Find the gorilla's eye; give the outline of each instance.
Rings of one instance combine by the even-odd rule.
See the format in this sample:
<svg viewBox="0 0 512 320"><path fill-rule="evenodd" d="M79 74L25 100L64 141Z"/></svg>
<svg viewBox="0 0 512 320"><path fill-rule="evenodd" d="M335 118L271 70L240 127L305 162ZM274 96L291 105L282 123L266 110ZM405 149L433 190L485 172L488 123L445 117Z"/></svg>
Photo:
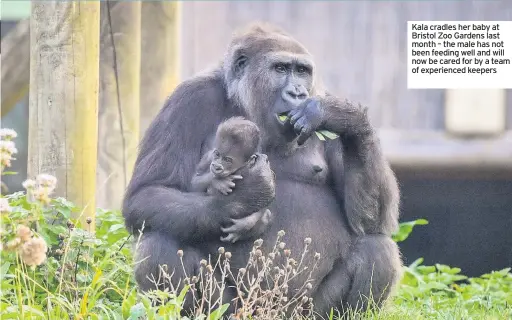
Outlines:
<svg viewBox="0 0 512 320"><path fill-rule="evenodd" d="M227 163L231 164L233 160L231 159L233 158L228 157L224 157L224 159L223 160Z"/></svg>
<svg viewBox="0 0 512 320"><path fill-rule="evenodd" d="M215 158L218 158L220 155L218 150L214 150L213 154Z"/></svg>
<svg viewBox="0 0 512 320"><path fill-rule="evenodd" d="M286 66L283 64L276 64L275 66L275 70L280 73L285 73L286 71Z"/></svg>
<svg viewBox="0 0 512 320"><path fill-rule="evenodd" d="M297 69L297 73L302 74L306 73L307 72L307 68L303 66L298 66Z"/></svg>

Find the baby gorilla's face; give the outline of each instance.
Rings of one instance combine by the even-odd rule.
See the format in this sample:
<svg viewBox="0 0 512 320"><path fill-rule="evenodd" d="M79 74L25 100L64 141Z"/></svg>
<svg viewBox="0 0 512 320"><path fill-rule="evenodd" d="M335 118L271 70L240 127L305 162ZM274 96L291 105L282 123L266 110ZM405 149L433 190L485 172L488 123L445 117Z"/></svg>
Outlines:
<svg viewBox="0 0 512 320"><path fill-rule="evenodd" d="M241 152L237 152L237 150L230 150L225 152L221 152L224 150L216 149L213 152L213 158L212 162L210 166L210 170L215 176L219 178L223 178L228 176L232 174L244 165L247 159L246 160Z"/></svg>

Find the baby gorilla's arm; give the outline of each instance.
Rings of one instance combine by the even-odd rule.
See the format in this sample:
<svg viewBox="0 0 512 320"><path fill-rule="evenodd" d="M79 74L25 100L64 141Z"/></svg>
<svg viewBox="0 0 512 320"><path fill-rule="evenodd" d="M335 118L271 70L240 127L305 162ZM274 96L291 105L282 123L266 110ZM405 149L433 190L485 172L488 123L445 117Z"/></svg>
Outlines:
<svg viewBox="0 0 512 320"><path fill-rule="evenodd" d="M229 234L227 236L221 237L221 241L234 243L239 240L242 240L250 238L256 235L260 235L271 221L272 215L269 209L263 209L254 214L247 216L247 217L235 220L231 219L233 224L229 227L225 228L221 228L222 232Z"/></svg>
<svg viewBox="0 0 512 320"><path fill-rule="evenodd" d="M198 173L192 178L190 191L195 192L206 192L208 188L212 183L214 179L214 177L212 173L211 172L207 172L203 174L202 175Z"/></svg>
<svg viewBox="0 0 512 320"><path fill-rule="evenodd" d="M211 184L214 178L213 174L210 170L210 164L212 160L212 151L206 153L203 157L198 164L196 168L196 172L192 178L191 183L190 191L195 192L206 192L208 188Z"/></svg>

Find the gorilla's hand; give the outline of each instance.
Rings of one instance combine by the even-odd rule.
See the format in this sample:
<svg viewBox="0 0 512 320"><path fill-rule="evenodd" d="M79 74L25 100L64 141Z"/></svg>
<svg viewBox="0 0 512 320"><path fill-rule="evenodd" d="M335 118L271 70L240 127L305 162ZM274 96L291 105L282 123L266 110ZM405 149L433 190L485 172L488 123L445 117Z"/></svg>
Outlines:
<svg viewBox="0 0 512 320"><path fill-rule="evenodd" d="M224 195L226 195L230 194L235 186L235 180L241 180L243 176L237 175L230 175L230 176L223 178L214 178L212 181L212 188L218 191Z"/></svg>
<svg viewBox="0 0 512 320"><path fill-rule="evenodd" d="M226 228L221 228L222 232L229 234L221 238L221 241L234 243L239 240L244 240L249 238L258 236L263 233L270 222L272 217L271 210L265 209L254 213L246 217L238 219L231 219L232 225Z"/></svg>
<svg viewBox="0 0 512 320"><path fill-rule="evenodd" d="M266 155L262 154L258 154L256 161L252 164L241 169L237 174L242 175L244 179L238 180L236 186L228 196L218 196L216 200L222 202L220 207L227 208L226 216L223 219L225 223L229 223L231 219L237 219L249 216L256 212L266 208L271 204L275 197L275 179Z"/></svg>
<svg viewBox="0 0 512 320"><path fill-rule="evenodd" d="M288 114L290 120L291 126L293 124L294 130L298 136L297 144L301 145L321 126L325 123L325 113L320 102L317 98L309 98L305 101L299 106L291 110Z"/></svg>

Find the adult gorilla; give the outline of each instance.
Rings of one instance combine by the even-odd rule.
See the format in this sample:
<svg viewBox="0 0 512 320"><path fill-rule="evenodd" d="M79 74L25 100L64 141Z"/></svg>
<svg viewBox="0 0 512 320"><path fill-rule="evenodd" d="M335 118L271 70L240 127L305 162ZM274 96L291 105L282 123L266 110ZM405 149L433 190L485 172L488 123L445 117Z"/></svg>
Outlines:
<svg viewBox="0 0 512 320"><path fill-rule="evenodd" d="M148 130L142 142L132 178L126 193L123 210L127 227L135 234L144 226L136 257L145 260L136 267L136 278L143 291L154 287L147 277L157 277L158 265L182 269L175 252L183 248L186 268L196 268L200 260L223 244L233 255L231 266L236 269L244 264L254 238L226 245L219 241L227 221L239 222L267 205L274 219L260 236L268 246L273 244L278 230L286 230L286 244L295 252L301 252L305 237L313 238L311 250L321 252L321 260L314 276L315 281L311 292L317 312L325 313L334 308L366 305L359 298L371 296L376 300L385 299L398 279L401 263L397 246L389 236L397 229L399 196L396 180L380 149L378 140L368 120L366 109L321 92L317 87L316 72L310 53L297 41L276 27L258 24L234 37L223 62L215 69L187 80L178 86ZM264 157L249 175L237 183L230 196L212 196L188 191L194 168L203 154L209 150L217 125L228 117L241 115L257 123L262 131L263 149L275 174L275 194ZM340 139L321 141L312 133L322 128L339 134ZM289 120L281 121L278 115L288 113Z"/></svg>

